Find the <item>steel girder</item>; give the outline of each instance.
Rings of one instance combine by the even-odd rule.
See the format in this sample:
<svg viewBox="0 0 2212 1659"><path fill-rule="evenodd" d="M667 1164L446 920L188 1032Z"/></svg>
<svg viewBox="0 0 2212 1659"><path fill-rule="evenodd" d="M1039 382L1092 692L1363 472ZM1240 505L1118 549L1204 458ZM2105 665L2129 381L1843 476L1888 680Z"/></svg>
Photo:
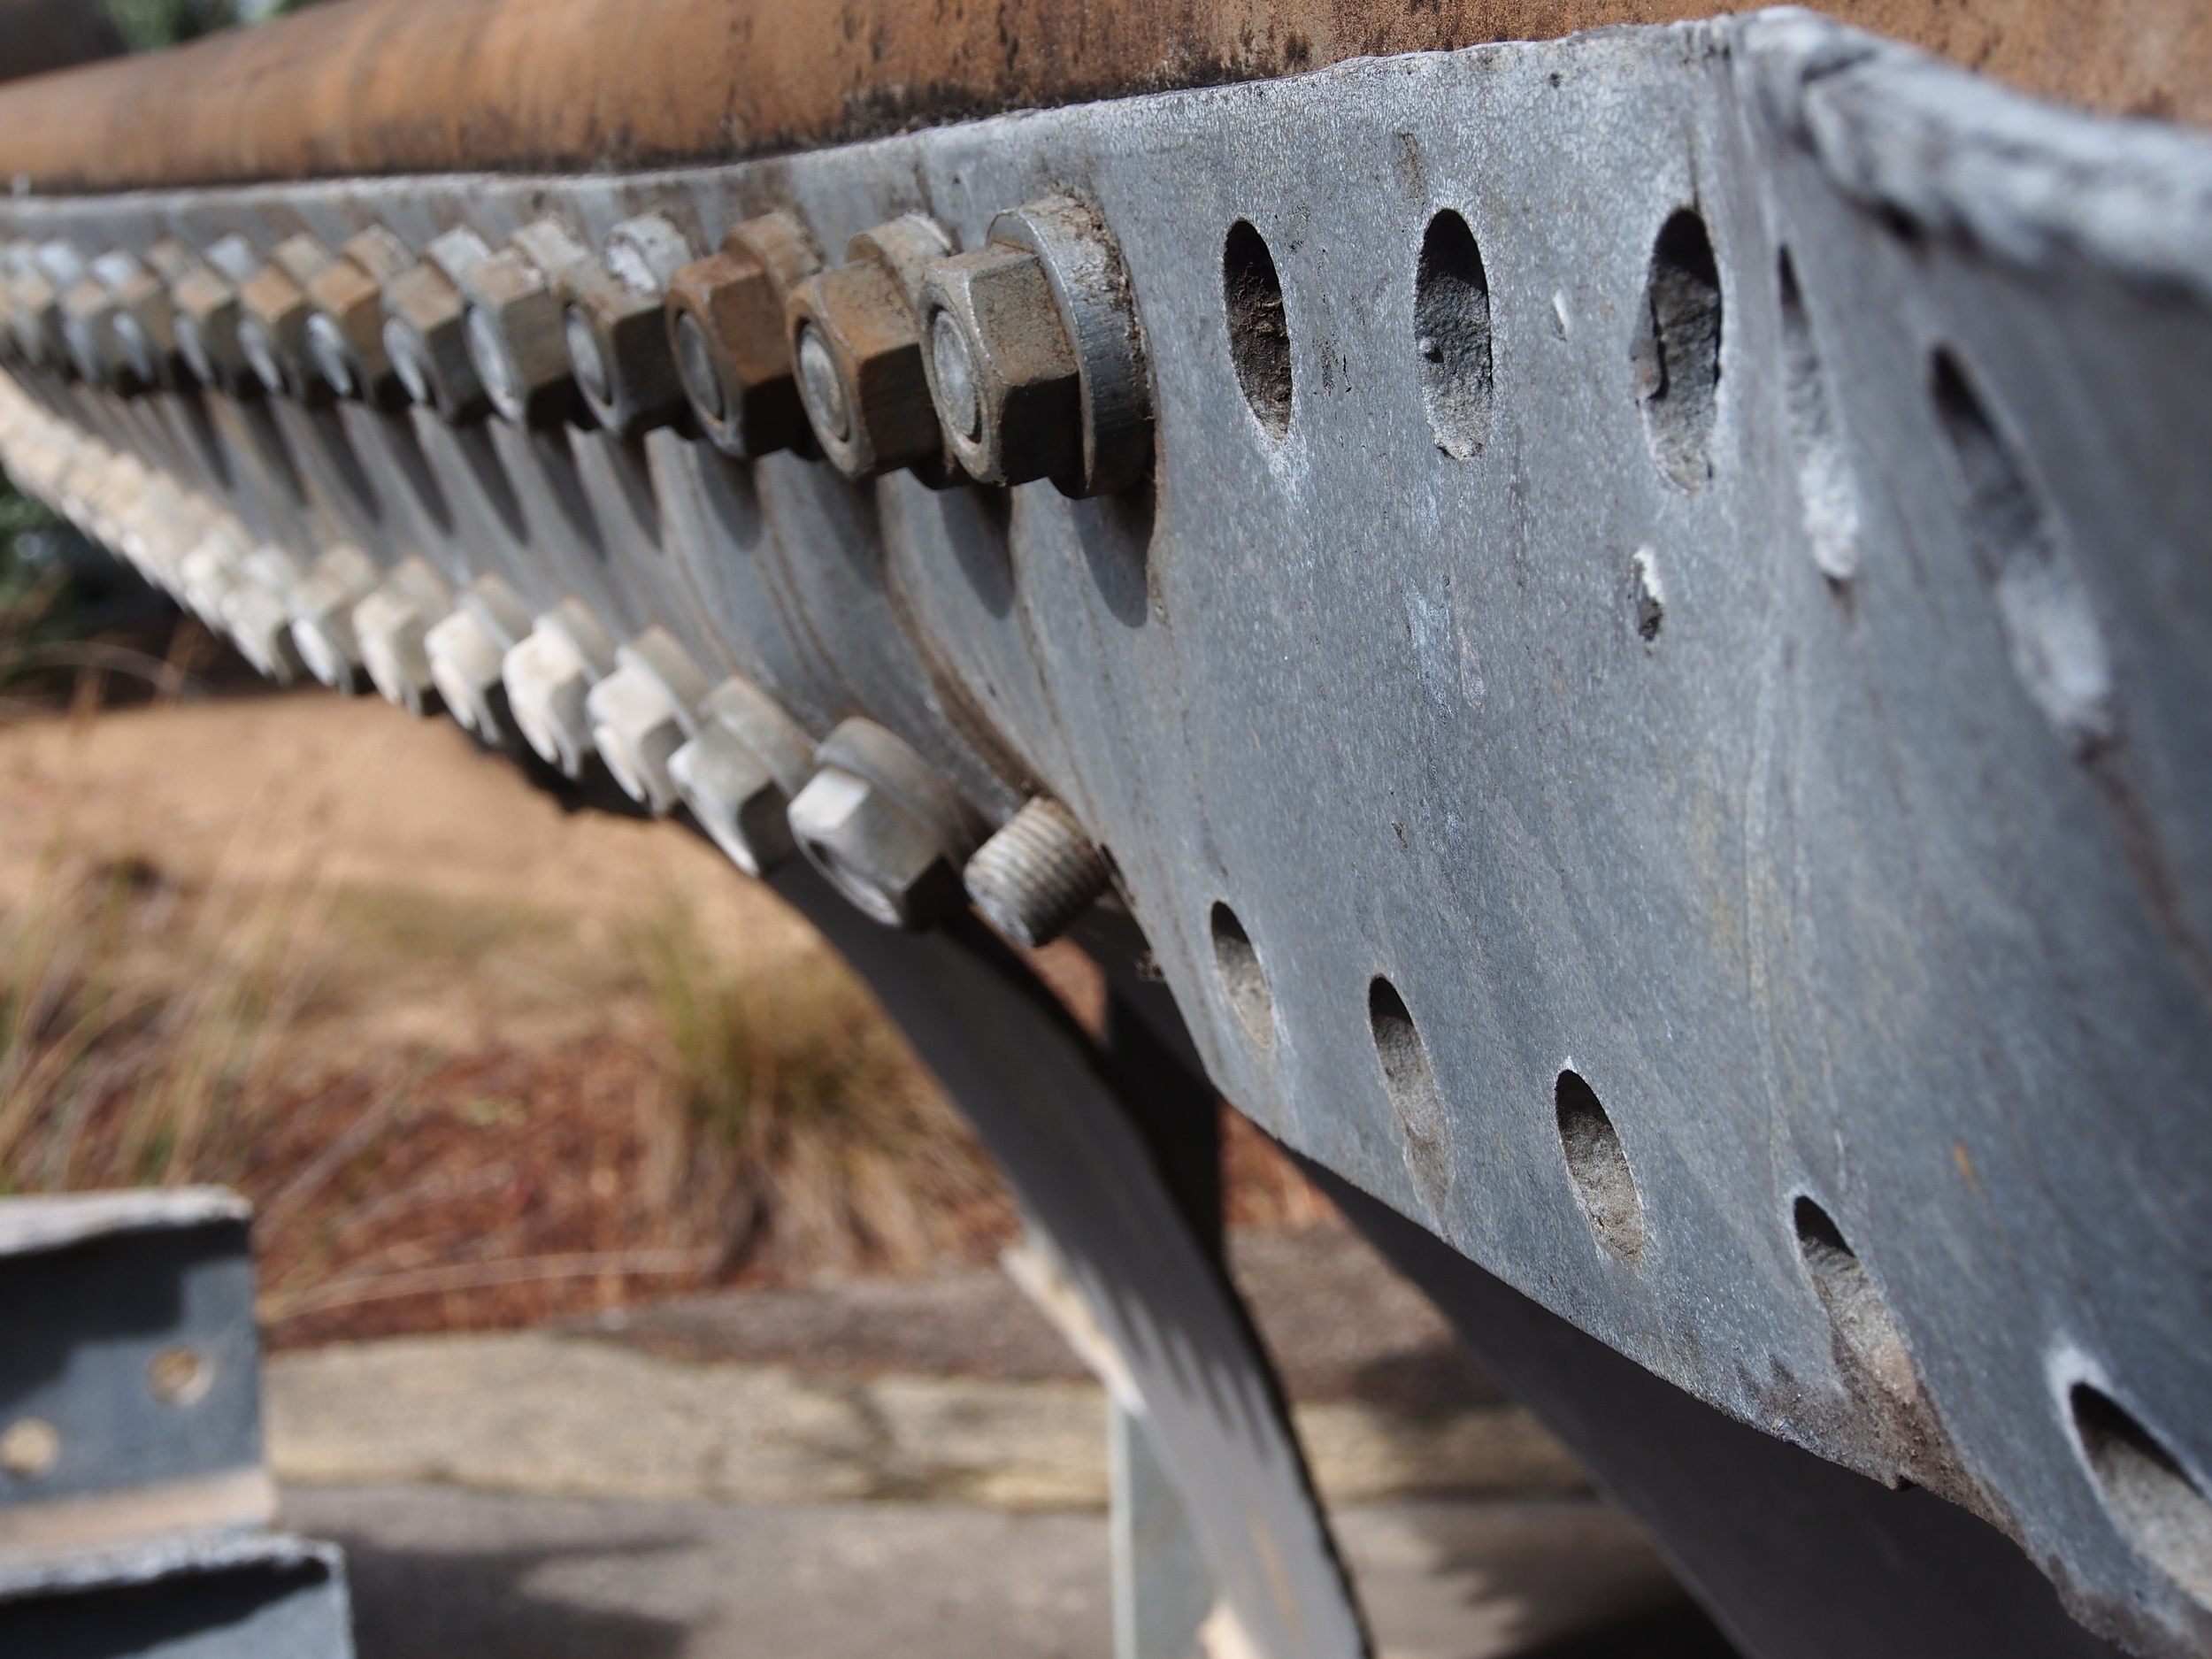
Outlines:
<svg viewBox="0 0 2212 1659"><path fill-rule="evenodd" d="M91 253L388 229L413 250L463 224L493 247L548 214L588 248L655 211L705 250L736 221L786 209L826 249L911 211L973 250L1004 209L1072 191L1111 235L1141 329L1156 440L1146 484L1089 500L890 475L859 486L791 451L733 462L674 426L639 438L188 389L119 397L42 371L21 378L46 411L305 560L348 542L388 571L419 554L456 587L497 573L536 615L573 598L618 642L662 627L710 674L742 675L815 741L855 715L879 723L985 827L1048 795L1101 846L1216 1085L1272 1133L1594 1338L1728 1415L1878 1479L1931 1487L2011 1533L2089 1623L2151 1653L2212 1642L2208 1162L2199 1148L2212 1057L2206 578L2212 472L2196 462L2212 359L2212 147L2175 130L2064 115L1805 13L1776 14L1347 65L1305 77L1008 117L779 160L624 176L380 179L7 203L6 234Z"/></svg>

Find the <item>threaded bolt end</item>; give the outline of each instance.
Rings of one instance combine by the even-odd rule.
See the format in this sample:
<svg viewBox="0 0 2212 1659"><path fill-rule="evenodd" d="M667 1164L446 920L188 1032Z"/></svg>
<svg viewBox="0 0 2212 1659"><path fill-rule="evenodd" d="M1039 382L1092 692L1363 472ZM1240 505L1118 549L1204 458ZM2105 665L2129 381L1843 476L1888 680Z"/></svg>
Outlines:
<svg viewBox="0 0 2212 1659"><path fill-rule="evenodd" d="M965 867L964 879L969 895L984 916L1006 936L1026 948L1039 948L1056 937L1101 895L1108 882L1108 862L1065 806L1049 796L1034 797L984 843Z"/></svg>

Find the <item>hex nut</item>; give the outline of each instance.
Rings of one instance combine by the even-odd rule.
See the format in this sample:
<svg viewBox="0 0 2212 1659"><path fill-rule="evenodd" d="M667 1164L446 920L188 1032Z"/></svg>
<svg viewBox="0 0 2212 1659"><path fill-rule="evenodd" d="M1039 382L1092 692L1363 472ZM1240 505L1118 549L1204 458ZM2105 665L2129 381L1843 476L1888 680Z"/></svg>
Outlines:
<svg viewBox="0 0 2212 1659"><path fill-rule="evenodd" d="M382 340L396 376L413 402L431 407L450 426L480 419L491 404L472 358L467 323L468 305L460 280L491 254L476 234L463 227L445 234L432 243L422 260L389 278L384 285Z"/></svg>
<svg viewBox="0 0 2212 1659"><path fill-rule="evenodd" d="M180 355L196 380L236 396L260 396L266 391L246 356L239 335L243 309L235 288L213 270L199 266L172 284L174 337Z"/></svg>
<svg viewBox="0 0 2212 1659"><path fill-rule="evenodd" d="M1011 485L1070 473L1082 459L1079 366L1041 263L1033 251L1001 243L941 261L931 268L921 302L928 348L926 364L934 403L953 453L970 474L986 484Z"/></svg>
<svg viewBox="0 0 2212 1659"><path fill-rule="evenodd" d="M854 239L848 263L810 278L794 288L787 303L787 322L798 388L817 441L831 463L848 477L861 480L942 457L944 442L929 392L910 277L919 274L909 251L924 235L938 252L949 252L949 243L930 221L912 214Z"/></svg>
<svg viewBox="0 0 2212 1659"><path fill-rule="evenodd" d="M1076 196L1058 193L996 216L985 248L933 264L918 302L930 337L926 367L949 446L964 469L986 482L1012 484L1049 476L1064 495L1085 496L1122 490L1139 481L1152 461L1153 403L1141 331L1119 253L1094 209Z"/></svg>
<svg viewBox="0 0 2212 1659"><path fill-rule="evenodd" d="M974 814L903 741L874 722L851 718L836 727L816 752L818 770L792 802L787 818L795 840L808 859L863 912L885 926L921 932L957 912L965 901L958 873L979 839Z"/></svg>
<svg viewBox="0 0 2212 1659"><path fill-rule="evenodd" d="M221 604L226 594L242 580L237 569L243 554L229 535L218 529L187 551L179 561L178 571L180 600L207 626L219 632L227 632Z"/></svg>
<svg viewBox="0 0 2212 1659"><path fill-rule="evenodd" d="M576 411L578 394L566 342L565 309L557 286L563 273L583 254L557 223L538 221L517 233L504 250L482 260L457 278L469 303L466 331L472 366L498 414L514 423L541 427L557 426Z"/></svg>
<svg viewBox="0 0 2212 1659"><path fill-rule="evenodd" d="M809 859L861 911L881 925L911 932L924 931L957 912L963 899L959 881L944 848L928 832L869 782L833 766L820 769L791 804L788 816L792 834Z"/></svg>
<svg viewBox="0 0 2212 1659"><path fill-rule="evenodd" d="M703 675L680 644L665 630L655 626L618 649L615 671L592 687L585 701L594 742L619 787L657 816L664 816L677 804L680 795L668 768L672 757L699 729L698 708L709 689Z"/></svg>
<svg viewBox="0 0 2212 1659"><path fill-rule="evenodd" d="M794 214L779 211L732 226L716 253L680 268L670 280L664 304L668 342L696 423L710 442L725 453L747 459L790 447L811 448L810 430L794 375L786 306L792 288L820 270L823 261L810 234Z"/></svg>
<svg viewBox="0 0 2212 1659"><path fill-rule="evenodd" d="M387 700L419 717L434 711L439 700L426 644L428 633L451 609L451 595L442 576L419 556L410 556L354 608L352 625L362 663L371 681Z"/></svg>
<svg viewBox="0 0 2212 1659"><path fill-rule="evenodd" d="M257 582L250 580L233 583L221 594L218 611L224 628L238 650L259 673L280 686L293 685L304 668L291 630L291 618L286 596Z"/></svg>
<svg viewBox="0 0 2212 1659"><path fill-rule="evenodd" d="M239 290L238 345L257 380L269 395L296 395L303 402L326 401L328 387L307 359L306 325L311 311L304 290L280 267L272 263Z"/></svg>
<svg viewBox="0 0 2212 1659"><path fill-rule="evenodd" d="M486 575L471 583L457 598L452 612L427 631L424 643L433 680L446 708L459 724L488 744L508 748L518 740L501 677L506 650L529 634L533 622L528 610L509 585L496 575Z"/></svg>
<svg viewBox="0 0 2212 1659"><path fill-rule="evenodd" d="M1059 935L1105 891L1110 879L1110 864L1066 806L1049 795L1033 797L989 838L968 862L964 877L966 891L986 919L1014 942L1030 949L1041 948Z"/></svg>
<svg viewBox="0 0 2212 1659"><path fill-rule="evenodd" d="M676 419L685 408L685 394L665 326L663 296L668 281L692 258L689 242L664 216L652 212L618 224L601 253L570 265L559 283L566 305L564 327L576 382L599 425L622 436L629 437Z"/></svg>
<svg viewBox="0 0 2212 1659"><path fill-rule="evenodd" d="M34 366L65 372L71 366L66 339L62 327L58 290L43 273L35 270L22 273L14 282L12 295L17 342L26 360Z"/></svg>
<svg viewBox="0 0 2212 1659"><path fill-rule="evenodd" d="M313 311L306 325L308 355L316 369L339 395L386 408L396 407L404 390L383 342L383 284L410 266L411 257L397 239L380 227L361 233L341 246L340 257L303 285Z"/></svg>
<svg viewBox="0 0 2212 1659"><path fill-rule="evenodd" d="M65 291L60 300L61 325L70 359L79 376L90 385L127 392L137 389L135 379L115 351L111 330L117 303L111 286L97 274L88 275Z"/></svg>
<svg viewBox="0 0 2212 1659"><path fill-rule="evenodd" d="M581 779L592 760L594 747L588 699L592 686L614 668L614 647L604 628L580 601L565 597L555 608L538 618L530 634L506 651L502 672L514 725L534 751L571 780Z"/></svg>
<svg viewBox="0 0 2212 1659"><path fill-rule="evenodd" d="M814 747L804 732L753 683L733 676L711 691L702 703L697 733L669 759L669 772L687 808L720 849L747 874L758 877L774 871L796 853L787 817L789 801L803 790L814 769Z"/></svg>
<svg viewBox="0 0 2212 1659"><path fill-rule="evenodd" d="M359 644L351 625L354 608L379 585L380 574L374 564L357 548L341 543L324 553L288 595L294 643L309 672L324 685L349 694L357 688L362 666Z"/></svg>

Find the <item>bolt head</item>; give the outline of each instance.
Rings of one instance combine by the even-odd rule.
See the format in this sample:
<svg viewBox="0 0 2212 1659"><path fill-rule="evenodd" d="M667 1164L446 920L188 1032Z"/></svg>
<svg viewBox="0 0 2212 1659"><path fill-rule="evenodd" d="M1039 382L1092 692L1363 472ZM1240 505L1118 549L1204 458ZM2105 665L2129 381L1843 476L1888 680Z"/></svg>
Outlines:
<svg viewBox="0 0 2212 1659"><path fill-rule="evenodd" d="M429 624L419 605L405 595L385 588L371 595L355 608L352 622L361 659L371 682L388 701L419 716L430 710L437 691L426 648Z"/></svg>
<svg viewBox="0 0 2212 1659"><path fill-rule="evenodd" d="M484 620L467 609L455 611L427 630L423 641L432 681L448 710L459 724L491 744L505 743L510 736L507 703L502 682L504 650Z"/></svg>
<svg viewBox="0 0 2212 1659"><path fill-rule="evenodd" d="M601 426L626 437L669 422L682 411L685 397L659 293L618 280L603 259L592 259L570 269L562 285L569 298L565 318L565 335L575 380Z"/></svg>
<svg viewBox="0 0 2212 1659"><path fill-rule="evenodd" d="M271 395L290 395L308 403L328 398L332 388L314 365L308 351L307 327L312 309L305 289L286 271L273 263L265 266L240 288L239 343L256 378Z"/></svg>
<svg viewBox="0 0 2212 1659"><path fill-rule="evenodd" d="M740 740L718 724L710 723L670 757L669 772L686 804L723 851L745 872L759 878L786 863L796 851L788 819L788 799L769 766Z"/></svg>
<svg viewBox="0 0 2212 1659"><path fill-rule="evenodd" d="M1082 457L1079 368L1047 273L1037 254L1027 249L996 244L932 265L920 300L930 334L929 373L933 400L954 454L969 474L986 483L1008 485L1079 472Z"/></svg>
<svg viewBox="0 0 2212 1659"><path fill-rule="evenodd" d="M792 803L787 818L794 839L810 862L861 910L883 926L921 932L952 915L964 902L959 875L936 838L873 785L833 765L819 770Z"/></svg>
<svg viewBox="0 0 2212 1659"><path fill-rule="evenodd" d="M828 459L849 478L868 478L941 455L942 441L929 396L918 323L891 272L872 261L861 260L815 276L794 290L787 308L800 388L814 433Z"/></svg>
<svg viewBox="0 0 2212 1659"><path fill-rule="evenodd" d="M541 626L506 651L501 672L515 726L534 751L572 780L582 778L595 752L588 698L594 680L588 665L564 633Z"/></svg>
<svg viewBox="0 0 2212 1659"><path fill-rule="evenodd" d="M396 373L413 402L432 407L450 425L480 419L489 403L472 357L468 323L469 308L459 288L435 265L425 260L394 277L384 290L385 319L381 337Z"/></svg>
<svg viewBox="0 0 2212 1659"><path fill-rule="evenodd" d="M518 423L541 426L556 425L573 409L575 386L565 334L565 308L540 271L512 250L486 258L469 271L467 337L475 373L501 416Z"/></svg>
<svg viewBox="0 0 2212 1659"><path fill-rule="evenodd" d="M797 227L778 214L736 227L722 250L679 269L670 280L664 302L668 329L687 397L708 439L726 453L749 457L790 447L811 447L807 419L794 377L792 339L786 325L787 284L811 273L819 262ZM748 238L765 241L765 257Z"/></svg>
<svg viewBox="0 0 2212 1659"><path fill-rule="evenodd" d="M664 815L676 805L680 793L669 769L672 757L688 739L680 714L664 687L649 673L627 664L592 687L586 700L595 746L618 785L634 799L657 815Z"/></svg>

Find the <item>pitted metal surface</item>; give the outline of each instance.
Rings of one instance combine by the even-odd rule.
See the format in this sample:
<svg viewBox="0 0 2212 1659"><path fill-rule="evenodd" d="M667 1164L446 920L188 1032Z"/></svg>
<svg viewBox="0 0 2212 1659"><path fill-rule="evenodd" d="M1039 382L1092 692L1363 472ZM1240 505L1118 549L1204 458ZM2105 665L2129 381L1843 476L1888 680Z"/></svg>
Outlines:
<svg viewBox="0 0 2212 1659"><path fill-rule="evenodd" d="M388 568L419 552L454 586L497 574L539 615L570 598L621 643L657 625L715 681L741 674L818 741L856 716L887 727L987 825L1049 795L1106 853L1217 1085L1267 1127L1641 1364L1740 1417L1874 1476L1932 1486L2012 1532L2090 1622L2147 1652L2194 1653L2212 1640L2212 1585L2160 1540L2212 1537L2211 1207L2200 1126L2212 1090L2211 474L2198 461L2212 373L2212 144L2170 130L2070 118L1800 13L1347 65L1304 78L1011 117L779 161L626 177L437 177L6 204L0 229L93 254L240 234L263 254L303 228L331 248L379 223L416 251L464 222L492 247L547 214L595 250L621 220L659 211L698 250L745 218L788 209L825 250L911 211L978 250L1000 212L1067 191L1111 233L1146 343L1156 439L1147 482L1094 500L888 476L858 486L790 450L741 463L667 426L627 443L600 433L154 392L128 402L33 376L50 409L208 496L306 560L350 542Z"/></svg>

